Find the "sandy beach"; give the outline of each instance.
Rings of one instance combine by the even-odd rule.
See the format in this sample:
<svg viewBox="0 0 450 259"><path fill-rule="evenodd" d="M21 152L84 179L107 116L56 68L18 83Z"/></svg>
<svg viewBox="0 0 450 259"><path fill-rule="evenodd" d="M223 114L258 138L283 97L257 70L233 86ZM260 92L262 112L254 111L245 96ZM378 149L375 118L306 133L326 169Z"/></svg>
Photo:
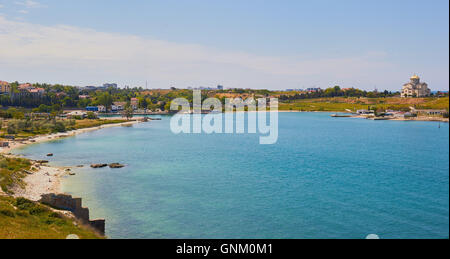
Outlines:
<svg viewBox="0 0 450 259"><path fill-rule="evenodd" d="M64 170L59 168L47 166L41 166L38 171L24 178L24 182L26 183L26 188L24 189L17 187L13 190L14 192L14 197L23 197L33 201L38 201L41 197L42 194L51 193L60 193L61 187L60 183L60 179L62 176L67 174Z"/></svg>
<svg viewBox="0 0 450 259"><path fill-rule="evenodd" d="M54 193L61 193L61 177L67 175L71 172L65 170L69 168L62 168L45 165L40 165L33 161L33 167L37 169L33 173L26 176L23 180L26 184L25 188L16 187L14 190L14 197L23 197L37 202L43 194ZM4 155L14 157L11 153L12 150L22 147L26 145L42 143L48 141L69 137L92 131L106 128L122 126L129 126L140 122L138 120L134 120L126 122L114 124L109 124L96 127L75 130L68 132L37 136L26 141L14 141L10 142L10 147L6 148L0 148L0 153ZM4 194L0 189L0 195Z"/></svg>
<svg viewBox="0 0 450 259"><path fill-rule="evenodd" d="M1 154L5 154L9 153L13 150L26 145L35 144L53 140L63 138L69 137L88 132L106 128L122 126L129 126L140 122L138 120L134 120L126 122L114 124L108 124L96 127L87 128L70 131L61 133L57 133L45 135L36 136L25 141L11 141L9 148L1 148L0 151Z"/></svg>

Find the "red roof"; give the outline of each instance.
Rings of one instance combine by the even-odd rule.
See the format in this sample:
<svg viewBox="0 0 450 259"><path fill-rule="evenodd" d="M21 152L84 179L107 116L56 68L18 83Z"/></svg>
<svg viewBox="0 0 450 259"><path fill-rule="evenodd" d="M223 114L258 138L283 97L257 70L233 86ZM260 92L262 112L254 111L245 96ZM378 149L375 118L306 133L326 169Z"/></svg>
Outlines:
<svg viewBox="0 0 450 259"><path fill-rule="evenodd" d="M26 89L33 88L33 86L29 83L24 83L26 84L21 84L17 87L20 89Z"/></svg>
<svg viewBox="0 0 450 259"><path fill-rule="evenodd" d="M10 84L8 82L4 81L0 81L0 86L7 86Z"/></svg>

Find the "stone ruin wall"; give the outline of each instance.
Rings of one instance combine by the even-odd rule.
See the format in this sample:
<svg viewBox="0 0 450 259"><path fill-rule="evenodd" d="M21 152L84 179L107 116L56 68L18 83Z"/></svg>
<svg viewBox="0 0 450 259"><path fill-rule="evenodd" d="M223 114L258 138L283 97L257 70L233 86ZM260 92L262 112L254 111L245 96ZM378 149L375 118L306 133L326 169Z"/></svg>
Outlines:
<svg viewBox="0 0 450 259"><path fill-rule="evenodd" d="M74 198L70 195L62 194L43 194L41 198L40 202L55 208L64 210L71 211L77 219L81 221L82 223L90 226L97 231L102 235L105 235L105 219L90 220L89 209L82 207L82 198Z"/></svg>

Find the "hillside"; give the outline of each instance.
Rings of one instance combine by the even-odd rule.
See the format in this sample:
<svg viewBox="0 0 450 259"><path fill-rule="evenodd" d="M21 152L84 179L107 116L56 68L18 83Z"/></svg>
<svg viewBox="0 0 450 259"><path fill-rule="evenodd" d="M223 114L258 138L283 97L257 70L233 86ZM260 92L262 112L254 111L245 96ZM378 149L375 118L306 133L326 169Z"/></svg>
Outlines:
<svg viewBox="0 0 450 259"><path fill-rule="evenodd" d="M328 98L306 99L287 102L279 102L279 110L308 111L341 111L350 110L355 111L361 109L366 109L371 106L381 110L386 110L390 109L395 110L402 110L409 111L410 107L414 107L418 109L430 109L449 110L449 97L437 98L398 98L394 97L382 98L360 98L352 97L348 98L342 97L335 97L333 98Z"/></svg>
<svg viewBox="0 0 450 259"><path fill-rule="evenodd" d="M77 226L74 220L65 216L61 213L56 212L44 205L27 200L23 198L14 198L8 195L13 193L12 189L16 186L26 187L22 180L26 174L24 170L30 170L31 164L27 159L7 157L1 155L0 160L0 239L64 239L70 234L75 234L84 239L102 238L92 230L82 226Z"/></svg>
<svg viewBox="0 0 450 259"><path fill-rule="evenodd" d="M49 207L20 198L14 199L15 198L0 195L0 239L65 239L69 234L74 234L83 239L99 239L101 237L91 230L84 226L80 226L72 220L55 211L51 210Z"/></svg>

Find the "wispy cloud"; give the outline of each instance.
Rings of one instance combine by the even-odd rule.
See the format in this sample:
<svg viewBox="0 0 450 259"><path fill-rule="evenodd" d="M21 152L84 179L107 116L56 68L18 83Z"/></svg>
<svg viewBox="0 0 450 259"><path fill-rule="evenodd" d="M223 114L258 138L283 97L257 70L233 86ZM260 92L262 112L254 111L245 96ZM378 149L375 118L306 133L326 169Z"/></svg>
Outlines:
<svg viewBox="0 0 450 259"><path fill-rule="evenodd" d="M30 12L26 10L20 10L18 12L23 14L27 14Z"/></svg>
<svg viewBox="0 0 450 259"><path fill-rule="evenodd" d="M0 76L8 75L12 80L58 82L82 85L97 83L104 81L116 81L122 84L141 85L148 79L152 87L212 86L219 83L229 87L271 88L276 89L305 87L316 85L324 87L339 83L345 86L377 85L380 87L395 70L395 67L384 60L385 53L375 52L353 57L326 59L303 59L299 57L260 56L241 52L227 51L191 44L182 44L128 35L101 32L90 29L62 25L56 26L46 26L8 20L0 16L0 72ZM384 73L385 77L375 77L371 75Z"/></svg>
<svg viewBox="0 0 450 259"><path fill-rule="evenodd" d="M40 3L35 1L30 0L26 0L24 1L18 1L14 2L15 4L23 6L26 8L40 8L45 6Z"/></svg>

